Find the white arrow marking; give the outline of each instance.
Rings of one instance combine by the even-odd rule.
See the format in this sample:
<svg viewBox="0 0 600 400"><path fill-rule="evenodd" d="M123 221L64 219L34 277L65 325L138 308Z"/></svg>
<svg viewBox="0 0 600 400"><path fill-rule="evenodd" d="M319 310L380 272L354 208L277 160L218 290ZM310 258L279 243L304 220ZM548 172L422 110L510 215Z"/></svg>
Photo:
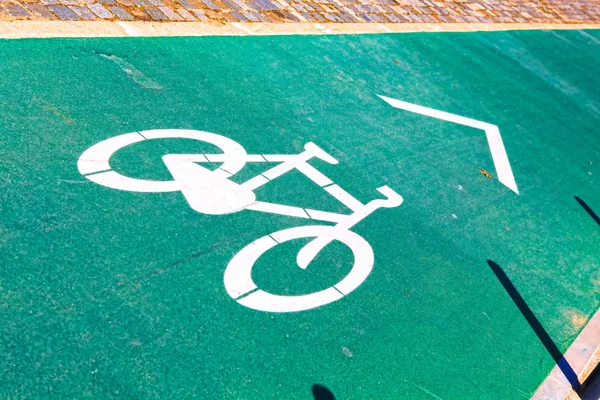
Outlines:
<svg viewBox="0 0 600 400"><path fill-rule="evenodd" d="M517 186L499 130L497 126L492 124L429 108L406 102L379 95L377 96L395 108L401 109L423 115L451 122L462 125L484 130L486 134L492 157L497 175L500 182L519 195Z"/></svg>

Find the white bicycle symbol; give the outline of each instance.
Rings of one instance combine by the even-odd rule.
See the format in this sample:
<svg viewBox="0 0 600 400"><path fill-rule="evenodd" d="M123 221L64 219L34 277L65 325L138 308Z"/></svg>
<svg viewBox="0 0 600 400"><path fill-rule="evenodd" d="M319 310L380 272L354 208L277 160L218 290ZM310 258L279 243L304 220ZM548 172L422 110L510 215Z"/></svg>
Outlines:
<svg viewBox="0 0 600 400"><path fill-rule="evenodd" d="M377 189L385 198L363 204L307 162L315 157L331 164L338 164L337 160L313 143L306 143L304 152L292 155L247 154L242 146L229 138L209 132L190 130L166 129L128 133L105 140L87 149L78 159L78 170L88 179L105 187L134 192L164 192L181 191L191 208L200 213L218 215L250 210L336 223L332 225L310 225L281 230L256 240L245 247L229 262L224 274L224 283L227 293L240 304L253 309L269 312L291 312L307 310L337 301L354 290L363 283L373 268L374 258L373 250L367 241L349 229L381 207L390 208L399 206L403 201L402 197L386 185ZM252 268L261 255L277 245L294 239L315 238L300 250L297 256L298 267L305 269L321 250L335 239L342 242L353 251L354 265L346 277L330 288L305 295L287 296L272 294L258 288L252 279ZM162 159L173 178L170 182L129 178L110 169L109 159L114 153L127 146L146 140L166 138L192 139L209 143L221 149L223 154L166 154ZM254 190L294 169L298 170L350 209L352 213L348 215L265 202L257 201ZM241 170L247 162L273 162L277 165L241 184L228 180L231 176ZM205 162L222 162L221 166L213 171L198 164Z"/></svg>

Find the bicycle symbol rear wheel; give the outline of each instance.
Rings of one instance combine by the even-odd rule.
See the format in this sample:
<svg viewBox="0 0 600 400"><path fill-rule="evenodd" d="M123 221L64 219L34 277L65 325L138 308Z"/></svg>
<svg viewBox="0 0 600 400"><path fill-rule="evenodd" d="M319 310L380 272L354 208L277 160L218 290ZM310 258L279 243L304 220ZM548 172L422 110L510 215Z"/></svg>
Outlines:
<svg viewBox="0 0 600 400"><path fill-rule="evenodd" d="M115 189L136 192L169 192L181 190L180 184L175 180L165 181L137 179L122 175L111 168L109 161L112 155L124 147L147 140L160 139L191 139L211 144L222 150L225 158L221 167L232 175L241 170L246 162L246 151L240 144L229 138L213 133L203 131L179 129L157 129L124 134L107 139L87 149L80 157L78 161L78 171L88 179L98 184ZM206 157L200 153L201 159Z"/></svg>
<svg viewBox="0 0 600 400"><path fill-rule="evenodd" d="M240 304L256 310L268 312L295 312L311 309L337 301L354 290L363 283L373 269L374 257L372 248L366 240L357 234L348 230L337 229L333 226L312 225L292 228L279 231L256 240L245 247L229 262L224 274L224 283L228 294ZM252 279L252 268L261 255L277 245L294 239L310 237L325 237L342 242L352 250L354 257L354 264L348 275L335 285L322 291L296 296L287 296L272 294L258 288Z"/></svg>

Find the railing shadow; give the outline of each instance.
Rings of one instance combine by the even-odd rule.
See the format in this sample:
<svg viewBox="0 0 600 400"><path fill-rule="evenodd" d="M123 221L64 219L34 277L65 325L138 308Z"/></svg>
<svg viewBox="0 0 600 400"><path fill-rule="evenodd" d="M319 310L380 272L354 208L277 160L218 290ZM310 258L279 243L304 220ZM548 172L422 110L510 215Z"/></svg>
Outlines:
<svg viewBox="0 0 600 400"><path fill-rule="evenodd" d="M600 218L582 199L577 196L574 196L575 199L584 209L592 218L599 226L600 224Z"/></svg>
<svg viewBox="0 0 600 400"><path fill-rule="evenodd" d="M335 398L331 391L325 387L321 385L316 384L312 386L312 390L313 396L315 400L335 400Z"/></svg>
<svg viewBox="0 0 600 400"><path fill-rule="evenodd" d="M499 265L493 261L487 260L488 264L521 313L538 337L538 338L552 357L567 379L574 391L578 389L580 385L577 375L535 315L508 277Z"/></svg>

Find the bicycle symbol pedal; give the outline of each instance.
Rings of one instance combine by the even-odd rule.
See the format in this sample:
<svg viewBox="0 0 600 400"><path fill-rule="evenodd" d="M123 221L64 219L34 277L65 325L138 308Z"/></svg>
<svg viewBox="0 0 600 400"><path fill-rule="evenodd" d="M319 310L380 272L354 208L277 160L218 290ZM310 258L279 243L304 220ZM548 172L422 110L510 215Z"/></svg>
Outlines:
<svg viewBox="0 0 600 400"><path fill-rule="evenodd" d="M374 257L373 250L366 240L349 229L378 209L398 207L403 201L402 197L386 185L377 189L384 197L363 204L307 162L315 157L331 164L338 164L337 160L315 144L308 142L300 154L248 154L241 145L227 137L208 132L191 130L165 129L127 133L107 139L87 149L78 159L78 168L81 174L93 182L114 189L137 192L167 192L180 191L192 209L203 214L220 215L249 210L335 223L335 225L310 225L281 230L262 237L249 244L234 256L225 269L224 283L227 293L241 305L257 310L268 312L294 312L306 310L332 303L347 295L363 283L373 269ZM252 268L261 255L279 244L301 238L315 238L298 252L297 261L299 267L305 269L321 250L336 239L352 249L354 264L347 276L330 288L304 295L286 296L273 294L260 289L252 279ZM124 147L148 140L169 138L191 139L209 143L221 149L224 153L214 154L171 154L161 157L173 179L169 181L146 180L127 177L111 169L109 161L112 155ZM352 214L342 214L260 201L256 200L255 190L293 170L298 170L351 210ZM247 163L278 163L274 167L240 184L228 179L241 170ZM214 171L200 165L207 162L223 164Z"/></svg>

